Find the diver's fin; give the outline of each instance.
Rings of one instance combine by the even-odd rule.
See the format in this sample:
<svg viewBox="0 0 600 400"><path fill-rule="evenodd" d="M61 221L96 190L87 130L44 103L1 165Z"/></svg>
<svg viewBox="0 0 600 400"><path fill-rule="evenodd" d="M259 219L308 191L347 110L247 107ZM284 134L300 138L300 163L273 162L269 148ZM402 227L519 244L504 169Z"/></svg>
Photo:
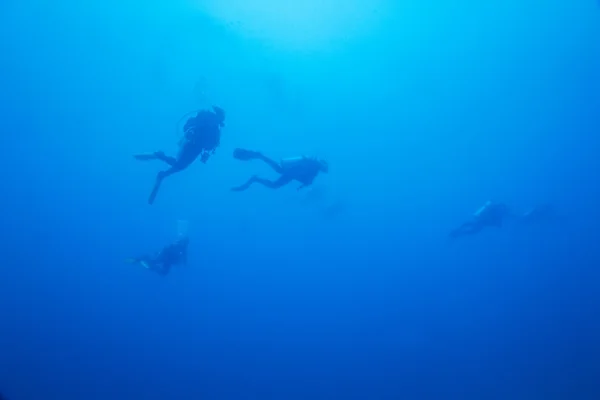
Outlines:
<svg viewBox="0 0 600 400"><path fill-rule="evenodd" d="M160 171L157 175L155 182L155 184L151 193L148 200L148 204L152 205L160 188L162 181L166 175L165 171Z"/></svg>
<svg viewBox="0 0 600 400"><path fill-rule="evenodd" d="M162 182L162 178L158 177L157 178L155 184L151 193L148 200L148 204L151 205L152 205L155 199L160 188Z"/></svg>
<svg viewBox="0 0 600 400"><path fill-rule="evenodd" d="M259 153L257 152L239 148L236 148L233 153L233 157L239 160L245 161L250 160L257 158Z"/></svg>
<svg viewBox="0 0 600 400"><path fill-rule="evenodd" d="M134 155L134 158L138 160L143 161L153 160L157 159L156 155L154 154L140 154L138 155Z"/></svg>

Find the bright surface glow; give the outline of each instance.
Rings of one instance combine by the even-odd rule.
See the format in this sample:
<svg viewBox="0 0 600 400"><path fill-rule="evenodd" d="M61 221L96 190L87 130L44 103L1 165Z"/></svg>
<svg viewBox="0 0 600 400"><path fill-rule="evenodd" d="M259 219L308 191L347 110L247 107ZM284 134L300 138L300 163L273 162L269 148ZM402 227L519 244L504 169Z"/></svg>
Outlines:
<svg viewBox="0 0 600 400"><path fill-rule="evenodd" d="M327 45L332 41L351 38L359 35L368 33L375 25L384 12L383 5L386 0L221 0L200 0L196 5L214 17L248 35L259 37L275 44L293 47L313 48Z"/></svg>

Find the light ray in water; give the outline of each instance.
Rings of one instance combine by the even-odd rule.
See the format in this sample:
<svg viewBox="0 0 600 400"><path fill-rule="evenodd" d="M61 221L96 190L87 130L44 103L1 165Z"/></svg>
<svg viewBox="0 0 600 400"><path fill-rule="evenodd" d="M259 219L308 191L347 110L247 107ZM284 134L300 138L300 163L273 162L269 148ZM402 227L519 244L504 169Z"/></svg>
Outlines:
<svg viewBox="0 0 600 400"><path fill-rule="evenodd" d="M245 35L256 36L282 46L312 48L325 45L334 40L352 37L367 33L376 26L379 19L383 14L385 1L381 0L364 1L360 0L306 0L302 1L244 0L214 0L197 2L197 6L214 17L231 26L242 31Z"/></svg>

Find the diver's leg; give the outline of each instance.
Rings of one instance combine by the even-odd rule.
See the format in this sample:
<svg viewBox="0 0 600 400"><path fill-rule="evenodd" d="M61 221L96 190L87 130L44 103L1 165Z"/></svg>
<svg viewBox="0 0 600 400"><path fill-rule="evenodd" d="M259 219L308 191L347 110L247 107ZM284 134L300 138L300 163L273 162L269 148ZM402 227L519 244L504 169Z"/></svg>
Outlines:
<svg viewBox="0 0 600 400"><path fill-rule="evenodd" d="M466 222L458 228L451 232L450 234L450 238L456 238L461 236L470 235L475 233L479 231L481 229L480 225L473 222Z"/></svg>
<svg viewBox="0 0 600 400"><path fill-rule="evenodd" d="M282 168L280 164L269 158L265 156L261 153L257 151L253 151L239 148L235 149L233 154L234 158L244 161L252 160L257 159L261 160L270 166L276 173L282 174Z"/></svg>
<svg viewBox="0 0 600 400"><path fill-rule="evenodd" d="M284 175L283 174L280 178L275 181L272 181L254 176L252 177L246 182L242 185L231 189L233 191L244 191L248 189L253 183L258 183L268 188L273 189L277 189L289 183L293 180L292 178Z"/></svg>
<svg viewBox="0 0 600 400"><path fill-rule="evenodd" d="M148 201L152 205L157 194L163 179L173 174L181 171L185 169L197 158L201 151L201 149L193 146L188 145L181 148L176 158L165 156L164 153L160 152L155 153L157 158L172 166L167 170L159 172L156 178L155 185Z"/></svg>
<svg viewBox="0 0 600 400"><path fill-rule="evenodd" d="M258 180L257 176L253 176L249 179L243 184L242 185L231 188L232 191L238 191L238 192L247 190L256 180L257 178Z"/></svg>
<svg viewBox="0 0 600 400"><path fill-rule="evenodd" d="M485 227L483 224L475 222L476 223L472 223L466 233L468 235L473 235L478 233Z"/></svg>
<svg viewBox="0 0 600 400"><path fill-rule="evenodd" d="M167 156L162 151L158 151L150 154L142 154L134 155L134 158L141 161L158 160L162 161L172 166L176 164L176 158Z"/></svg>
<svg viewBox="0 0 600 400"><path fill-rule="evenodd" d="M161 170L157 176L151 193L148 199L148 205L152 205L157 195L159 190L162 183L163 178L162 176L163 172Z"/></svg>
<svg viewBox="0 0 600 400"><path fill-rule="evenodd" d="M174 157L167 156L161 151L154 153L157 159L162 161L173 167L177 163L177 159Z"/></svg>
<svg viewBox="0 0 600 400"><path fill-rule="evenodd" d="M451 231L449 235L447 236L451 239L454 239L460 236L461 236L461 230L462 226L458 228Z"/></svg>
<svg viewBox="0 0 600 400"><path fill-rule="evenodd" d="M478 233L482 230L484 226L480 223L476 222L472 222L465 224L462 230L462 235L473 235Z"/></svg>
<svg viewBox="0 0 600 400"><path fill-rule="evenodd" d="M258 183L268 188L273 189L277 189L286 185L294 179L290 177L283 174L280 178L275 181L271 181L269 180L256 177L254 180L255 183Z"/></svg>
<svg viewBox="0 0 600 400"><path fill-rule="evenodd" d="M158 160L162 161L172 166L174 166L175 165L177 161L175 157L171 157L167 156L162 151L158 151L150 154L142 154L134 155L134 158L141 161Z"/></svg>
<svg viewBox="0 0 600 400"><path fill-rule="evenodd" d="M171 175L180 171L182 170L180 168L172 167L165 171L160 171L157 175L153 189L150 195L148 200L148 204L152 205L156 197L161 185L163 180L167 177Z"/></svg>
<svg viewBox="0 0 600 400"><path fill-rule="evenodd" d="M264 162L272 168L276 173L281 174L283 173L283 170L280 164L280 163L277 162L267 157L260 153L257 153L256 158L259 159Z"/></svg>

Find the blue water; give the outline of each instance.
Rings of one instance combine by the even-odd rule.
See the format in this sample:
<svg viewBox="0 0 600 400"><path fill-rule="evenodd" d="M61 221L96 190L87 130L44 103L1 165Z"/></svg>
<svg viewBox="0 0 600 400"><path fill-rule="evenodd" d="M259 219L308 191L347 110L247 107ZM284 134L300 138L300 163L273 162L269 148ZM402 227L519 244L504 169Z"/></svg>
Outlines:
<svg viewBox="0 0 600 400"><path fill-rule="evenodd" d="M2 162L0 300L0 391L8 400L55 399L596 399L600 398L599 249L597 228L600 221L600 7L594 0L384 1L307 1L306 7L235 1L30 1L5 0L0 3L0 109ZM153 207L145 204L159 165L135 162L132 154L160 149L173 154L178 139L177 122L186 112L218 103L228 113L221 146L206 166L198 162L165 182ZM274 192L257 186L241 194L228 190L254 173L272 176L265 166L233 160L234 147L258 149L276 158L306 154L328 159L331 173L317 178L313 191L299 192L292 186ZM448 244L446 236L490 198L520 210L550 202L568 222L519 228L511 224ZM163 278L123 260L157 250L177 237L178 221L188 221L190 241L189 263Z"/></svg>

